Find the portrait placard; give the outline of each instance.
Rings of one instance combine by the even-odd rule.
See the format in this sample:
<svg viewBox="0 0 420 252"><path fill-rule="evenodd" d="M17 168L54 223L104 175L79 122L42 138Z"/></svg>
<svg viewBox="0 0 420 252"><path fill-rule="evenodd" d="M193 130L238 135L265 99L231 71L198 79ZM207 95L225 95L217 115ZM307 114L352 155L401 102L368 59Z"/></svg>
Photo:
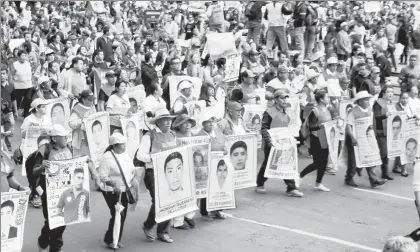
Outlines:
<svg viewBox="0 0 420 252"><path fill-rule="evenodd" d="M140 142L140 133L141 129L139 125L139 114L137 114L129 118L122 118L121 120L121 124L124 136L127 138L126 148L126 152L131 159L133 159L136 152L139 146Z"/></svg>
<svg viewBox="0 0 420 252"><path fill-rule="evenodd" d="M194 101L198 100L201 91L202 81L200 78L187 76L188 75L185 75L181 76L169 76L168 79L169 83L170 99L171 109L174 105L177 100L177 99L181 99L185 97L179 97L181 96L180 89L181 88L183 84L189 85L193 86L191 88L191 94L189 100L190 101Z"/></svg>
<svg viewBox="0 0 420 252"><path fill-rule="evenodd" d="M157 223L159 223L190 212L198 209L197 207L195 194L196 194L192 155L189 153L193 151L191 147L184 146L166 151L152 154L152 158L155 181L155 207L156 215L155 219Z"/></svg>
<svg viewBox="0 0 420 252"><path fill-rule="evenodd" d="M202 128L202 125L201 116L206 109L206 102L203 100L199 100L201 101L194 101L188 102L184 105L187 109L188 115L197 122L196 123L196 124L191 130L193 134L197 134Z"/></svg>
<svg viewBox="0 0 420 252"><path fill-rule="evenodd" d="M387 125L387 142L388 158L393 158L398 157L402 155L404 149L402 147L403 134L407 120L406 119L407 117L406 112L402 111L403 112L394 112L389 116L388 116L386 121Z"/></svg>
<svg viewBox="0 0 420 252"><path fill-rule="evenodd" d="M334 120L323 123L320 131L319 132L319 139L321 143L321 147L325 147L323 146L324 144L327 148L328 146L329 154L333 167L333 168L337 168L338 164L338 148L340 139L340 135L339 120L342 120L340 119L336 119Z"/></svg>
<svg viewBox="0 0 420 252"><path fill-rule="evenodd" d="M355 120L353 130L357 140L358 145L354 147L355 151L356 162L356 166L359 168L373 167L374 166L381 165L382 163L379 151L379 149L375 134L372 123L372 117L366 117Z"/></svg>
<svg viewBox="0 0 420 252"><path fill-rule="evenodd" d="M264 105L258 104L244 104L243 107L244 107L244 111L243 118L246 129L251 132L255 132L257 135L257 147L261 149L262 143L261 127L262 117L264 112L266 108Z"/></svg>
<svg viewBox="0 0 420 252"><path fill-rule="evenodd" d="M287 128L273 128L268 131L272 140L273 146L270 151L265 172L264 177L270 178L285 179L293 179L297 177L298 171L297 149L296 140L293 135L292 129Z"/></svg>
<svg viewBox="0 0 420 252"><path fill-rule="evenodd" d="M210 162L209 158L210 156L210 148L211 138L208 136L197 136L195 137L177 138L178 146L191 146L192 151L188 153L192 156L194 167L194 171L196 194L196 198L207 198L208 178L209 178Z"/></svg>
<svg viewBox="0 0 420 252"><path fill-rule="evenodd" d="M23 242L24 234L24 228L26 216L28 206L29 194L31 193L24 191L16 191L12 192L2 192L1 195L1 252L13 252L22 251Z"/></svg>
<svg viewBox="0 0 420 252"><path fill-rule="evenodd" d="M402 148L403 152L401 155L401 164L406 164L411 163L420 158L420 151L418 147L418 145L420 141L420 126L418 120L419 119L410 119L406 121L406 124L402 138Z"/></svg>
<svg viewBox="0 0 420 252"><path fill-rule="evenodd" d="M240 70L240 66L242 58L241 54L237 53L235 53L226 56L225 75L224 81L227 82L229 82L238 80Z"/></svg>
<svg viewBox="0 0 420 252"><path fill-rule="evenodd" d="M90 192L89 181L88 156L68 160L56 161L50 161L50 167L46 172L46 187L49 225L51 229L58 227L77 223L90 222Z"/></svg>
<svg viewBox="0 0 420 252"><path fill-rule="evenodd" d="M99 160L102 156L105 150L109 145L110 127L109 112L99 112L89 116L89 117L84 120L86 132L87 140L91 157L93 163L96 168L99 166Z"/></svg>
<svg viewBox="0 0 420 252"><path fill-rule="evenodd" d="M222 152L211 152L210 159L210 168L209 181L207 202L207 210L212 211L226 209L231 209L236 207L235 202L233 178L234 176L234 170L230 160L229 156L224 156Z"/></svg>
<svg viewBox="0 0 420 252"><path fill-rule="evenodd" d="M300 110L300 102L298 97L296 96L290 96L288 100L287 101L286 114L289 115L290 121L288 126L291 130L293 134L295 137L299 136L299 132L301 127Z"/></svg>
<svg viewBox="0 0 420 252"><path fill-rule="evenodd" d="M62 125L65 129L70 131L71 130L68 121L69 123L70 114L69 99L66 97L61 97L56 99L46 100L48 101L48 105L47 106L46 105L48 118L49 118L52 125L58 124Z"/></svg>
<svg viewBox="0 0 420 252"><path fill-rule="evenodd" d="M226 136L226 146L229 152L230 161L233 167L234 176L233 174L234 189L240 189L252 187L256 186L257 162L257 138L256 134L247 134L241 135Z"/></svg>
<svg viewBox="0 0 420 252"><path fill-rule="evenodd" d="M22 176L26 176L26 168L25 163L27 159L28 156L32 153L38 150L38 139L43 133L47 133L48 135L51 130L51 127L35 126L29 126L27 130L26 131L26 135L23 141L23 144L21 149L23 158L22 165Z"/></svg>

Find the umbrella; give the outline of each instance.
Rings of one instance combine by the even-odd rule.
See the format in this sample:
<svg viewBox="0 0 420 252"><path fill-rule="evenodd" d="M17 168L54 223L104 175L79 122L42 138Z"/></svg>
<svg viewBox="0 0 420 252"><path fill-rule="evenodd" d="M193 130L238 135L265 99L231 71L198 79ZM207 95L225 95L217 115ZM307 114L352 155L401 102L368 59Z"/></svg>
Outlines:
<svg viewBox="0 0 420 252"><path fill-rule="evenodd" d="M113 230L113 242L114 250L115 252L118 248L118 245L120 233L121 223L121 214L124 209L124 208L121 204L121 194L123 193L120 193L119 196L119 201L116 203L115 208L115 218Z"/></svg>

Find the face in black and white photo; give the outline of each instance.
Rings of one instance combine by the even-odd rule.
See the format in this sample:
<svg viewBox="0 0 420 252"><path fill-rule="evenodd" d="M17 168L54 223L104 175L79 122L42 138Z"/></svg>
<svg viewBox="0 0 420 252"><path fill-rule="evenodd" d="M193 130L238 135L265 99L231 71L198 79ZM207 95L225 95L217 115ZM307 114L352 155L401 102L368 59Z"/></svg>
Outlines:
<svg viewBox="0 0 420 252"><path fill-rule="evenodd" d="M401 132L402 125L402 121L400 117L396 115L392 121L392 132L393 140L398 140L399 136Z"/></svg>
<svg viewBox="0 0 420 252"><path fill-rule="evenodd" d="M219 187L222 188L224 184L228 174L228 168L224 160L223 159L219 161L217 165L217 169L216 173Z"/></svg>
<svg viewBox="0 0 420 252"><path fill-rule="evenodd" d="M178 152L174 152L168 156L165 162L164 169L165 173L165 177L169 188L172 192L182 189L183 165L184 167L182 155Z"/></svg>
<svg viewBox="0 0 420 252"><path fill-rule="evenodd" d="M410 138L406 143L405 148L405 154L408 160L408 161L412 162L414 159L416 155L417 151L417 142L414 138Z"/></svg>
<svg viewBox="0 0 420 252"><path fill-rule="evenodd" d="M247 147L246 143L242 141L238 141L233 144L230 150L230 155L231 161L235 171L238 170L243 170L246 168L247 156Z"/></svg>

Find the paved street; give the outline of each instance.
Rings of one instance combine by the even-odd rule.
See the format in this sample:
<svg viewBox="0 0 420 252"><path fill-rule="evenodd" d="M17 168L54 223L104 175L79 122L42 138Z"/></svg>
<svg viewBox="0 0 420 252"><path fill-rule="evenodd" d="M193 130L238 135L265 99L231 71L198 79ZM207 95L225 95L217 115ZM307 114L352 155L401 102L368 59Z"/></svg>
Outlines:
<svg viewBox="0 0 420 252"><path fill-rule="evenodd" d="M408 233L418 227L417 216L412 198L412 176L406 178L394 175L395 180L389 182L379 189L370 189L366 173L361 177L356 177L356 182L360 184L360 189L354 189L344 185L344 170L340 170L336 176L326 175L323 183L332 190L327 193L312 191L315 180L315 173L306 176L300 188L305 194L305 198L290 198L285 195L285 186L282 180L268 180L266 187L269 192L265 195L256 194L253 188L236 191L237 209L225 211L230 217L223 221L204 222L196 215L197 225L196 229L185 231L171 229L170 234L175 240L175 244L165 244L158 241L151 243L146 240L141 228L150 206L150 197L146 194L142 194L138 211L128 213L123 239L125 246L121 251L166 251L170 248L174 251L234 251L249 252L262 251L266 252L273 251L298 252L305 251L318 252L335 251L333 252L381 251L385 240L391 236ZM92 252L107 250L102 241L110 216L109 211L101 194L95 191L91 193L92 223L78 224L67 227L64 236L64 251L71 252L87 251ZM26 222L23 252L31 252L37 249L36 241L43 223L42 210L29 207ZM300 156L299 168L302 169L311 161L307 158ZM17 173L20 181L27 185L26 178L20 176L21 171L19 166ZM18 145L18 130L15 134L14 147ZM407 171L412 174L411 168ZM379 168L376 173L380 174Z"/></svg>

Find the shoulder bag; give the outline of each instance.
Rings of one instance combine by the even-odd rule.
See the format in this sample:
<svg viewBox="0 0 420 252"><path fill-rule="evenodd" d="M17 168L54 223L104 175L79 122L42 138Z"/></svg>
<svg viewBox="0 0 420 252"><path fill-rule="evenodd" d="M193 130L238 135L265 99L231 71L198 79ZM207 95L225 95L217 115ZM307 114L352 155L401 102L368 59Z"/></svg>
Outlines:
<svg viewBox="0 0 420 252"><path fill-rule="evenodd" d="M136 203L138 199L136 189L133 187L128 187L128 184L125 177L124 173L120 164L113 151L111 151L111 153L113 156L118 166L122 177L126 188L126 193L129 205L130 204L134 204Z"/></svg>

